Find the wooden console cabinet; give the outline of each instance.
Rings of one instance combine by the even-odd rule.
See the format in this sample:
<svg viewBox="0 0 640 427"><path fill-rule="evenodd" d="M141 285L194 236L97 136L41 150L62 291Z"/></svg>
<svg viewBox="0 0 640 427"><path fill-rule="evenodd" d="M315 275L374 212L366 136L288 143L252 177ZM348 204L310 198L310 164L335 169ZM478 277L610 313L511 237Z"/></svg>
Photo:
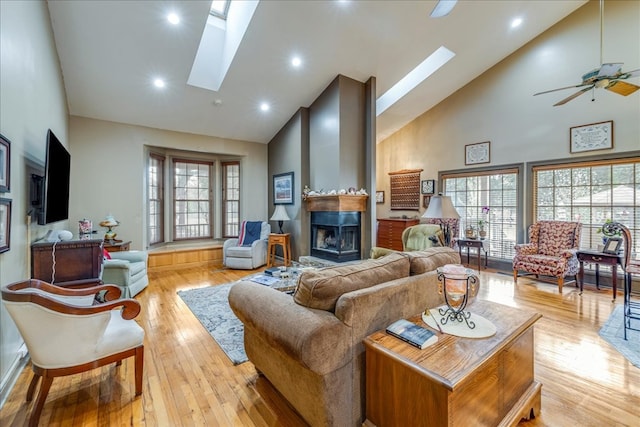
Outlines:
<svg viewBox="0 0 640 427"><path fill-rule="evenodd" d="M87 240L75 240L55 242L39 242L31 245L31 277L61 286L78 287L101 283L101 274L103 258L103 239L89 239Z"/></svg>
<svg viewBox="0 0 640 427"><path fill-rule="evenodd" d="M377 241L376 246L401 251L403 251L402 232L409 227L420 223L420 219L413 219L387 218L385 219L378 219Z"/></svg>

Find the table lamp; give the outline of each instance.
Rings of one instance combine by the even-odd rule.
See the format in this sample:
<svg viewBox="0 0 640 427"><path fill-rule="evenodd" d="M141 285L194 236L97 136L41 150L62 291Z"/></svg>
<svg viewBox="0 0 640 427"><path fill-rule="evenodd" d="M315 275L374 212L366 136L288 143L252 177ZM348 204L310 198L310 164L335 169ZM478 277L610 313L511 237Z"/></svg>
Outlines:
<svg viewBox="0 0 640 427"><path fill-rule="evenodd" d="M445 219L459 219L460 216L452 203L450 196L445 196L441 193L436 196L432 196L427 209L421 218L438 219L442 220ZM439 221L440 225L444 232L445 244L449 245L451 240L449 225L444 221Z"/></svg>
<svg viewBox="0 0 640 427"><path fill-rule="evenodd" d="M272 221L278 221L279 230L279 234L284 234L282 228L284 220L285 221L289 221L290 219L288 215L284 206L285 205L276 205L275 210L273 214L270 219Z"/></svg>

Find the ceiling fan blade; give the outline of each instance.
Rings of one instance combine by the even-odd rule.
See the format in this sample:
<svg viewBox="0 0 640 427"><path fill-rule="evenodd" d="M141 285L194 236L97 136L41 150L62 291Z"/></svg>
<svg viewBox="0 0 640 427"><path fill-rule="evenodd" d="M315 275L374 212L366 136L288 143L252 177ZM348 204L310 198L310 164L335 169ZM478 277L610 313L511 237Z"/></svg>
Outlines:
<svg viewBox="0 0 640 427"><path fill-rule="evenodd" d="M601 65L600 69L597 75L598 78L618 76L621 72L622 67L624 63L606 63Z"/></svg>
<svg viewBox="0 0 640 427"><path fill-rule="evenodd" d="M626 79L628 78L640 76L640 69L638 69L631 71L622 73L622 75L618 78L622 79Z"/></svg>
<svg viewBox="0 0 640 427"><path fill-rule="evenodd" d="M575 93L564 99L553 105L554 106L559 106L564 104L585 93L594 87L594 85L590 85L590 86L583 89Z"/></svg>
<svg viewBox="0 0 640 427"><path fill-rule="evenodd" d="M581 84L570 86L554 89L536 93L533 96L549 93L557 91L569 89L574 88L578 88L587 85L591 85L591 83L581 83Z"/></svg>
<svg viewBox="0 0 640 427"><path fill-rule="evenodd" d="M605 89L616 93L625 96L629 95L640 89L640 86L633 84L621 81L616 80L611 82Z"/></svg>

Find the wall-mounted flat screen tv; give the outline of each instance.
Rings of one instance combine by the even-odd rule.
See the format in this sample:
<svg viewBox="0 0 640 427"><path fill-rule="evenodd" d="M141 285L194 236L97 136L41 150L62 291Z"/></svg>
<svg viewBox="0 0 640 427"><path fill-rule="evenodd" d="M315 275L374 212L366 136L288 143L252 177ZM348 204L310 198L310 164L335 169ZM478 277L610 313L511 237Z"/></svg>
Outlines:
<svg viewBox="0 0 640 427"><path fill-rule="evenodd" d="M71 162L70 154L50 129L47 134L47 146L43 192L43 211L38 216L38 223L42 225L64 220L68 220L69 203L70 164Z"/></svg>

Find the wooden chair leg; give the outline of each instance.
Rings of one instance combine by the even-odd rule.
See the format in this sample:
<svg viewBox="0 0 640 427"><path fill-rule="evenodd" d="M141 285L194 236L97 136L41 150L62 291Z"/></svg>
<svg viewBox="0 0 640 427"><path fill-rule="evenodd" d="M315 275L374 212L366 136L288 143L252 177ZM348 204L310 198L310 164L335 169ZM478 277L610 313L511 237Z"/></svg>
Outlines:
<svg viewBox="0 0 640 427"><path fill-rule="evenodd" d="M29 420L29 427L37 427L42 410L47 396L50 388L53 381L53 377L42 376L42 383L35 403Z"/></svg>
<svg viewBox="0 0 640 427"><path fill-rule="evenodd" d="M562 277L558 278L558 283L559 293L562 294L563 290L564 279L565 278Z"/></svg>
<svg viewBox="0 0 640 427"><path fill-rule="evenodd" d="M513 276L514 282L517 282L518 274L518 270L515 270L514 268L513 272Z"/></svg>
<svg viewBox="0 0 640 427"><path fill-rule="evenodd" d="M26 401L28 402L32 401L35 390L37 386L38 382L41 377L40 375L34 373L34 374L29 386L26 397Z"/></svg>
<svg viewBox="0 0 640 427"><path fill-rule="evenodd" d="M135 386L136 390L135 395L138 396L142 394L143 373L144 357L144 346L139 346L141 347L136 348L135 355L134 360L135 358Z"/></svg>

